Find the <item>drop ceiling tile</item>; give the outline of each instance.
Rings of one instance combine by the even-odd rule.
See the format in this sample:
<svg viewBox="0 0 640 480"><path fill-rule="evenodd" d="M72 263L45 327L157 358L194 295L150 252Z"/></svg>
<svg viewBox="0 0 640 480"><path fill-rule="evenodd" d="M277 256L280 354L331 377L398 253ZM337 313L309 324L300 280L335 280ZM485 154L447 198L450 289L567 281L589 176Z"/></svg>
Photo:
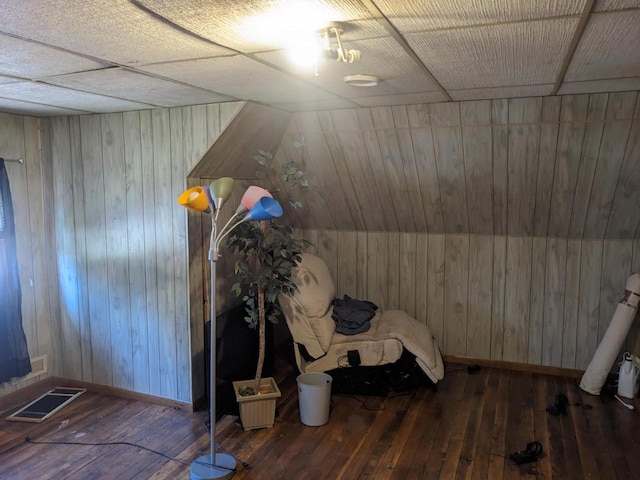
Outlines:
<svg viewBox="0 0 640 480"><path fill-rule="evenodd" d="M43 117L50 116L59 116L83 114L88 112L47 105L0 97L0 112L21 115Z"/></svg>
<svg viewBox="0 0 640 480"><path fill-rule="evenodd" d="M21 79L10 77L0 75L0 84L14 83L22 81L22 79Z"/></svg>
<svg viewBox="0 0 640 480"><path fill-rule="evenodd" d="M0 34L0 74L9 75L26 79L36 79L42 77L102 68L107 67L107 63L96 61L30 41Z"/></svg>
<svg viewBox="0 0 640 480"><path fill-rule="evenodd" d="M406 35L406 39L414 51L445 89L464 89L501 86L530 85L553 83L560 69L578 20L574 18L494 25L447 31L443 30Z"/></svg>
<svg viewBox="0 0 640 480"><path fill-rule="evenodd" d="M419 104L443 102L447 100L443 94L439 92L425 92L421 93L414 93L394 95L388 95L361 97L353 100L360 106L365 107L400 105Z"/></svg>
<svg viewBox="0 0 640 480"><path fill-rule="evenodd" d="M301 32L315 32L331 21L349 22L344 34L346 39L364 38L383 35L386 33L382 26L358 0L318 0L274 1L248 1L224 0L213 2L209 0L138 0L148 9L182 27L212 41L244 53L249 53L282 48L299 38Z"/></svg>
<svg viewBox="0 0 640 480"><path fill-rule="evenodd" d="M331 99L329 100L325 100L306 102L282 103L278 104L274 104L274 106L282 109L295 112L298 111L328 110L351 108L358 107L355 103L345 99Z"/></svg>
<svg viewBox="0 0 640 480"><path fill-rule="evenodd" d="M511 87L502 87L456 90L447 90L453 101L492 99L542 96L551 95L553 90L554 84L547 84L545 85L515 86Z"/></svg>
<svg viewBox="0 0 640 480"><path fill-rule="evenodd" d="M610 78L631 77L640 76L640 13L640 9L635 11L613 12L598 14L592 14L579 43L565 76L564 81L594 80Z"/></svg>
<svg viewBox="0 0 640 480"><path fill-rule="evenodd" d="M114 98L76 91L55 86L32 82L23 82L10 84L0 85L0 97L66 108L98 113L115 112L148 109L150 105Z"/></svg>
<svg viewBox="0 0 640 480"><path fill-rule="evenodd" d="M576 82L569 82L563 83L558 92L559 95L568 94L577 94L603 92L629 91L640 90L640 75L639 77L616 79L612 79Z"/></svg>
<svg viewBox="0 0 640 480"><path fill-rule="evenodd" d="M268 104L275 103L288 103L302 101L312 101L332 99L333 95L314 86L241 55L236 56L169 63L147 66L138 69L144 71L233 97L242 100L252 100Z"/></svg>
<svg viewBox="0 0 640 480"><path fill-rule="evenodd" d="M0 10L3 14L0 31L52 45L100 59L125 65L132 65L229 54L229 50L196 38L169 25L137 7L132 2L125 0L86 0L75 2L64 0L30 1L0 0Z"/></svg>
<svg viewBox="0 0 640 480"><path fill-rule="evenodd" d="M48 83L87 92L121 98L156 106L169 107L230 101L229 97L198 88L155 77L121 68L113 68L95 71L47 78L43 80Z"/></svg>
<svg viewBox="0 0 640 480"><path fill-rule="evenodd" d="M598 0L594 7L594 11L597 12L605 11L626 9L633 8L640 8L640 0Z"/></svg>
<svg viewBox="0 0 640 480"><path fill-rule="evenodd" d="M404 1L392 0L376 0L376 3L382 12L401 33L417 32L429 30L518 21L580 14L587 0L566 1L548 0L525 1L501 0L408 0Z"/></svg>
<svg viewBox="0 0 640 480"><path fill-rule="evenodd" d="M275 65L338 95L350 98L375 95L390 95L394 94L433 91L437 91L438 87L408 55L392 37L387 36L373 39L345 42L345 48L359 50L361 54L360 61L352 64L347 64L333 60L323 60L318 65L318 75L316 76L312 68L305 71L297 70L293 62L289 57L288 52L281 50L258 54L257 57ZM381 80L376 87L366 89L351 86L344 83L344 77L352 74L364 74L376 76Z"/></svg>

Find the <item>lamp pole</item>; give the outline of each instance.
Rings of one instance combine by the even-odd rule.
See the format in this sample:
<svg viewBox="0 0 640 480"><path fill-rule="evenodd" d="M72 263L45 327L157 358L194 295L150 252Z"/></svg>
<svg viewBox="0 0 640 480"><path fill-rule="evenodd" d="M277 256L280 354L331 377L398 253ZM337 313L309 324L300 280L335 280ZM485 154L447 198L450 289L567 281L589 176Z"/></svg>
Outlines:
<svg viewBox="0 0 640 480"><path fill-rule="evenodd" d="M273 198L269 192L260 187L250 186L245 192L239 206L220 232L217 231L217 218L224 202L229 198L234 182L231 177L223 177L213 181L207 189L202 187L192 187L181 194L178 198L178 203L191 210L210 214L212 225L208 258L210 263L210 363L209 374L210 452L193 461L190 470L190 480L230 479L233 475L236 465L235 457L224 453L216 453L215 431L216 377L216 314L215 303L216 263L219 257L219 248L222 241L235 227L246 221L262 221L280 217L283 212L281 205Z"/></svg>
<svg viewBox="0 0 640 480"><path fill-rule="evenodd" d="M211 213L212 227L208 257L210 265L210 334L209 341L210 349L209 384L210 448L210 453L200 457L192 462L190 470L190 476L191 480L231 479L237 462L230 454L216 453L215 429L216 421L216 350L216 310L215 306L216 282L216 263L219 257L216 246L217 238L217 228L215 216Z"/></svg>

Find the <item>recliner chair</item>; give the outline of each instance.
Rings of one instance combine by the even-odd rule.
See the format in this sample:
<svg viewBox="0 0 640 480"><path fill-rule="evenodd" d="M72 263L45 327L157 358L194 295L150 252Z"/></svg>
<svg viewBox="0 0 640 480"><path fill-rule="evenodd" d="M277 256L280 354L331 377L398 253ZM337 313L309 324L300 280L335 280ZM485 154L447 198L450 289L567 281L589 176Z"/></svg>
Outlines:
<svg viewBox="0 0 640 480"><path fill-rule="evenodd" d="M416 357L416 362L434 383L442 379L444 375L444 368L440 351L428 327L401 310L378 311L370 322L370 330L353 335L344 335L335 331L335 323L332 317L336 289L327 266L323 260L313 254L305 253L297 267L298 291L292 296L282 295L279 299L288 327L293 337L296 362L301 373L310 372L323 372L348 365L348 351L358 350L361 366L371 366L392 363L400 359L404 347Z"/></svg>

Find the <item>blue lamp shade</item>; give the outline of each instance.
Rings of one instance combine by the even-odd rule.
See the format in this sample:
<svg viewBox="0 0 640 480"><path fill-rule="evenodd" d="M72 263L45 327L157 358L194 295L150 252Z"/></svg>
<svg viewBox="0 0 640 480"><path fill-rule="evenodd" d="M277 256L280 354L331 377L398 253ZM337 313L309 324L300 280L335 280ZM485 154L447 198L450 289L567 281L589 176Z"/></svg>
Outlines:
<svg viewBox="0 0 640 480"><path fill-rule="evenodd" d="M257 221L269 220L275 218L282 216L283 210L280 204L274 199L266 196L259 199L245 216L242 221L252 220Z"/></svg>

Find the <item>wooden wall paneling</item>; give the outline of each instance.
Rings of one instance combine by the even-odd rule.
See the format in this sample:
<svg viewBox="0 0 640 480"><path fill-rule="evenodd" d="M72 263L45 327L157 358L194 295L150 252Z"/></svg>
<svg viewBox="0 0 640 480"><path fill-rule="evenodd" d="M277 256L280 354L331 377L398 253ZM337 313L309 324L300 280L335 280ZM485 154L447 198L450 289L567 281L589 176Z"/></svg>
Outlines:
<svg viewBox="0 0 640 480"><path fill-rule="evenodd" d="M532 237L532 246L531 281L529 303L528 344L527 363L542 365L545 304L545 287L547 260L547 244L549 240L545 237Z"/></svg>
<svg viewBox="0 0 640 480"><path fill-rule="evenodd" d="M389 292L387 279L389 274L389 237L388 233L376 232L369 232L367 236L367 294L365 299L373 302L382 310L388 309L389 301Z"/></svg>
<svg viewBox="0 0 640 480"><path fill-rule="evenodd" d="M567 239L548 238L547 243L547 250L545 276L545 288L544 319L542 349L542 365L560 366L562 362L564 322L564 306L567 253Z"/></svg>
<svg viewBox="0 0 640 480"><path fill-rule="evenodd" d="M186 210L188 226L189 272L189 301L190 341L191 363L192 401L196 401L206 396L205 373L204 330L206 314L205 291L208 287L204 270L207 264L208 246L203 240L203 220L209 221L202 213ZM187 178L187 188L201 185L200 179Z"/></svg>
<svg viewBox="0 0 640 480"><path fill-rule="evenodd" d="M411 140L415 157L417 172L417 179L421 192L426 224L426 232L433 233L444 233L444 219L443 215L439 181L435 156L435 150L432 131L431 128L425 128L411 128Z"/></svg>
<svg viewBox="0 0 640 480"><path fill-rule="evenodd" d="M599 343L598 325L600 314L600 301L602 276L603 240L582 240L581 245L580 272L580 292L578 310L580 320L577 327L576 369L586 369Z"/></svg>
<svg viewBox="0 0 640 480"><path fill-rule="evenodd" d="M406 312L410 315L416 317L416 297L417 275L417 234L401 233L399 236L399 260L398 264L399 282L399 295L398 308Z"/></svg>
<svg viewBox="0 0 640 480"><path fill-rule="evenodd" d="M494 236L493 241L494 244L493 251L492 294L491 317L491 359L503 360L504 338L505 312L506 271L507 237L503 236Z"/></svg>
<svg viewBox="0 0 640 480"><path fill-rule="evenodd" d="M640 120L633 120L615 194L612 208L605 234L606 238L635 238L640 222Z"/></svg>
<svg viewBox="0 0 640 480"><path fill-rule="evenodd" d="M460 111L462 126L464 170L466 180L466 189L468 200L469 232L476 234L494 234L493 213L492 129L491 124L491 101L460 102Z"/></svg>
<svg viewBox="0 0 640 480"><path fill-rule="evenodd" d="M382 204L382 200L377 190L376 181L367 153L363 135L358 126L358 119L355 108L329 111L338 141L344 153L344 160L353 184L354 193L357 197L360 207L364 212L364 223L367 231L382 231L386 229L386 221Z"/></svg>
<svg viewBox="0 0 640 480"><path fill-rule="evenodd" d="M175 268L173 257L172 241L173 237L172 210L173 195L172 188L170 118L168 109L152 110L151 115L153 134L154 197L156 206L155 227L157 274L156 278L158 294L157 298L160 326L159 344L160 362L160 386L163 397L177 398L177 364L175 340L175 299L174 295L175 281Z"/></svg>
<svg viewBox="0 0 640 480"><path fill-rule="evenodd" d="M444 304L445 292L445 235L428 235L427 264L427 325L431 330L441 350L444 348L444 332L445 310Z"/></svg>
<svg viewBox="0 0 640 480"><path fill-rule="evenodd" d="M498 100L492 100L492 159L493 163L492 167L493 183L493 209L494 235L507 235L508 207L508 149L509 145L508 108L508 99L500 99Z"/></svg>
<svg viewBox="0 0 640 480"><path fill-rule="evenodd" d="M428 232L428 225L425 210L422 189L419 180L417 160L415 152L414 152L409 120L405 105L391 107L400 153L400 158L402 163L408 191L411 203L411 210L413 217L416 232Z"/></svg>
<svg viewBox="0 0 640 480"><path fill-rule="evenodd" d="M611 210L622 163L632 123L631 119L637 96L636 92L610 93L607 109L604 128L587 213L584 232L586 238L603 238L605 234L608 220Z"/></svg>
<svg viewBox="0 0 640 480"><path fill-rule="evenodd" d="M161 214L155 200L155 174L154 133L152 115L152 111L140 111L142 165L144 164L142 181L143 191L144 231L144 246L145 292L147 327L148 357L148 369L150 394L160 396L162 395L160 363L161 350L160 346L161 326L161 318L162 312L159 308L158 299L158 265L156 254L158 242L156 236L156 220Z"/></svg>
<svg viewBox="0 0 640 480"><path fill-rule="evenodd" d="M375 107L370 109L376 134L381 157L390 191L390 196L385 201L390 201L393 206L398 223L399 231L406 232L416 232L415 216L416 212L415 198L412 197L413 187L409 187L409 183L404 170L403 161L401 157L399 141L394 122L393 113L391 107ZM421 219L424 221L424 212Z"/></svg>
<svg viewBox="0 0 640 480"><path fill-rule="evenodd" d="M307 140L298 131L294 123L292 122L287 133L284 136L277 155L283 155L286 160L295 162L299 169L304 172L310 186L304 193L300 192L294 192L302 198L303 206L307 214L300 215L301 225L306 229L316 229L321 228L332 229L336 227L336 222L334 218L334 213L329 206L326 198L327 194L323 189L309 160L304 143Z"/></svg>
<svg viewBox="0 0 640 480"><path fill-rule="evenodd" d="M51 375L62 375L62 355L60 354L63 350L59 333L62 329L61 322L59 286L57 279L56 245L50 240L55 238L55 194L53 180L53 163L52 130L51 118L39 119L40 125L40 139L42 147L41 153L42 171L42 195L44 219L43 226L46 240L44 244L46 276L46 286L50 303L48 313L50 320L51 340L51 354L49 358L49 364ZM89 324L90 320L88 313L84 322ZM84 204L79 206L84 210ZM85 291L85 298L88 292ZM88 337L87 342L91 341ZM4 117L0 116L0 120Z"/></svg>
<svg viewBox="0 0 640 480"><path fill-rule="evenodd" d="M443 350L449 355L467 355L468 318L469 284L469 235L447 235L445 242L445 261L444 338Z"/></svg>
<svg viewBox="0 0 640 480"><path fill-rule="evenodd" d="M564 314L563 312L564 322L562 337L562 357L561 366L564 368L576 369L577 338L578 324L581 320L579 313L580 285L582 242L578 240L569 240L567 243L567 255L565 283Z"/></svg>
<svg viewBox="0 0 640 480"><path fill-rule="evenodd" d="M53 119L54 145L54 166L53 170L56 201L55 215L56 231L56 247L59 258L58 265L58 280L61 290L61 326L62 344L65 352L62 356L63 375L75 379L80 379L83 374L83 355L87 350L81 335L79 312L79 291L77 266L76 237L75 205L76 199L73 187L72 154L73 149L78 147L76 143L71 143L70 121L69 117L60 117ZM106 315L105 321L108 321L108 311Z"/></svg>
<svg viewBox="0 0 640 480"><path fill-rule="evenodd" d="M305 229L303 232L304 237L303 238L307 240L311 244L306 251L315 255L317 255L318 245L318 230L312 229Z"/></svg>
<svg viewBox="0 0 640 480"><path fill-rule="evenodd" d="M415 275L415 318L425 325L429 324L428 313L428 246L429 234L418 234L416 237Z"/></svg>
<svg viewBox="0 0 640 480"><path fill-rule="evenodd" d="M529 303L532 254L532 239L528 237L507 237L504 321L504 336L503 361L527 362L528 348L527 327L529 320L529 313L528 309Z"/></svg>
<svg viewBox="0 0 640 480"><path fill-rule="evenodd" d="M381 200L381 211L385 221L386 231L399 231L399 222L396 209L392 200L393 195L395 195L391 187L386 172L376 130L375 129L371 109L368 108L356 109L356 111L366 150L366 156L370 164L376 187L376 191Z"/></svg>
<svg viewBox="0 0 640 480"><path fill-rule="evenodd" d="M469 242L468 321L466 355L471 357L487 359L491 358L491 330L492 296L493 262L494 245L493 236L481 235L469 235Z"/></svg>
<svg viewBox="0 0 640 480"><path fill-rule="evenodd" d="M113 378L111 344L111 328L108 299L105 294L108 290L108 262L105 254L107 250L104 176L105 172L102 156L101 115L87 115L80 118L81 145L81 156L83 160L87 259L89 310L90 314L92 367L92 382L111 386Z"/></svg>
<svg viewBox="0 0 640 480"><path fill-rule="evenodd" d="M351 231L337 231L337 276L334 280L336 287L337 296L348 295L353 298L362 298L358 296L358 270L357 266L358 260L358 247L357 232Z"/></svg>
<svg viewBox="0 0 640 480"><path fill-rule="evenodd" d="M424 103L419 105L407 105L406 107L417 171L418 184L420 186L428 233L444 233L444 223L435 155L435 150L430 120L429 105Z"/></svg>
<svg viewBox="0 0 640 480"><path fill-rule="evenodd" d="M464 167L464 157L462 141L462 131L460 125L460 118L459 107L457 103L444 103L430 105L432 129L434 137L436 160L444 220L445 232L450 233L469 233L469 219Z"/></svg>
<svg viewBox="0 0 640 480"><path fill-rule="evenodd" d="M315 178L310 180L322 193L336 223L335 228L345 230L355 229L355 224L351 210L351 206L347 200L346 193L342 187L329 150L315 112L296 113L294 120L304 138L303 152L310 170L315 173ZM308 170L300 169L305 172Z"/></svg>
<svg viewBox="0 0 640 480"><path fill-rule="evenodd" d="M583 144L581 150L581 155L572 208L569 232L570 238L582 238L583 236L590 195L598 159L608 101L608 94L591 94L589 98L587 117Z"/></svg>
<svg viewBox="0 0 640 480"><path fill-rule="evenodd" d="M507 233L512 236L527 236L533 234L533 224L539 151L541 107L543 102L540 98L509 99L509 136L508 159L508 218Z"/></svg>
<svg viewBox="0 0 640 480"><path fill-rule="evenodd" d="M618 303L624 292L627 279L631 272L633 248L633 240L609 240L603 242L602 269L602 278L600 288L600 303L598 329L598 342L601 341L610 323Z"/></svg>
<svg viewBox="0 0 640 480"><path fill-rule="evenodd" d="M187 225L185 212L183 207L177 203L178 196L185 190L186 184L185 172L190 161L185 158L184 146L186 142L184 127L184 108L179 108L169 108L170 128L171 155L172 227L173 236L172 240L175 278L174 298L175 306L175 329L177 384L177 398L184 399L190 399L192 394L190 378L191 370L189 354L190 349L189 328L188 258Z"/></svg>
<svg viewBox="0 0 640 480"><path fill-rule="evenodd" d="M318 121L322 130L326 144L323 153L326 162L332 162L338 181L334 186L344 192L344 196L353 220L353 229L358 230L366 229L365 217L369 217L371 212L368 205L362 201L359 195L359 191L362 187L362 183L358 184L351 176L351 171L348 167L345 153L343 149L337 134L337 130L333 124L333 120L329 112L317 112Z"/></svg>
<svg viewBox="0 0 640 480"><path fill-rule="evenodd" d="M140 112L123 112L124 156L126 183L126 209L127 234L129 306L130 310L132 356L131 371L133 379L133 390L144 393L149 393L148 356L147 320L145 296L144 241L143 178Z"/></svg>
<svg viewBox="0 0 640 480"><path fill-rule="evenodd" d="M81 133L79 116L69 117L69 128L70 156L68 160L72 170L72 189L74 200L73 208L75 245L76 253L75 261L76 281L76 288L78 304L78 324L80 338L81 380L92 381L91 318L89 306L88 267L87 246L86 239L87 221L85 217L85 208L84 173L82 154Z"/></svg>
<svg viewBox="0 0 640 480"><path fill-rule="evenodd" d="M562 109L560 119L561 120L555 173L551 187L552 199L549 223L549 236L566 238L569 234L570 222L582 152L588 109L589 95L562 96Z"/></svg>
<svg viewBox="0 0 640 480"><path fill-rule="evenodd" d="M338 254L338 236L336 230L318 230L316 252L317 250L317 255L325 261L329 269L332 278L337 285L338 271L338 266L337 262Z"/></svg>
<svg viewBox="0 0 640 480"><path fill-rule="evenodd" d="M39 355L47 355L50 362L52 349L51 340L51 323L52 311L47 282L46 263L48 259L48 253L46 248L47 240L44 229L45 206L43 202L43 175L40 155L41 149L39 120L33 117L24 117L24 141L27 188L29 195L30 252L33 268L33 282L34 310L37 338L36 350Z"/></svg>
<svg viewBox="0 0 640 480"><path fill-rule="evenodd" d="M356 266L357 282L357 299L366 299L368 290L368 271L367 267L368 245L367 232L356 232L357 242L357 262Z"/></svg>
<svg viewBox="0 0 640 480"><path fill-rule="evenodd" d="M557 160L558 138L561 97L544 97L542 105L542 116L540 128L540 145L538 161L538 165L533 232L534 236L547 236L548 232L550 215L550 207L552 199L552 189L548 186L554 182L554 176Z"/></svg>
<svg viewBox="0 0 640 480"><path fill-rule="evenodd" d="M400 285L400 277L401 275L399 271L400 267L400 236L398 232L388 232L388 263L387 272L388 270L387 285L388 298L385 308L388 309L399 309Z"/></svg>
<svg viewBox="0 0 640 480"><path fill-rule="evenodd" d="M104 172L106 224L108 290L106 291L108 298L112 359L113 381L112 385L129 390L133 388L131 317L129 298L128 244L127 231L126 177L124 151L123 115L118 113L101 115L102 151Z"/></svg>

